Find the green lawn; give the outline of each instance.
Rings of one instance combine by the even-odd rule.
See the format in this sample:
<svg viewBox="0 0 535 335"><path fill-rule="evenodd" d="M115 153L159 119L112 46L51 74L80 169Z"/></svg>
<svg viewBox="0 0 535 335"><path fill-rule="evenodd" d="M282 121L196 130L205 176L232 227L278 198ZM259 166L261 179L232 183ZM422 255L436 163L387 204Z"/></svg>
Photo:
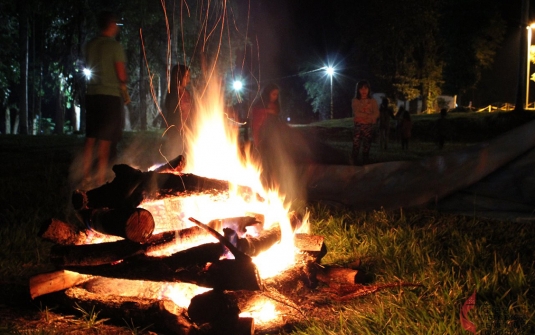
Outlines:
<svg viewBox="0 0 535 335"><path fill-rule="evenodd" d="M403 209L390 212L380 210L357 212L310 205L313 233L325 236L329 252L324 259L325 263L345 265L355 259L363 259L365 270L373 276L373 283L411 282L422 284L419 288L400 288L383 291L343 303L332 303L332 314L338 317L336 323L311 319L286 334L466 334L460 325L459 314L462 304L473 292L477 291L477 304L468 316L477 326L478 334L535 334L534 283L535 229L528 223L515 223L444 214L435 211ZM0 282L5 289L0 294L0 307L5 309L15 304L18 291L26 285L30 276L50 268L48 254L51 244L38 239L37 233L42 221L52 217L69 221L73 214L70 205L69 167L83 144L83 138L74 136L4 136L0 137L0 246ZM450 115L456 131L444 150L454 150L495 136L533 118L532 113L518 117L495 114L460 114ZM409 152L401 152L396 142L388 152L380 152L374 147L371 155L378 161L417 159L438 153L427 129L435 115L414 116L415 136ZM41 322L31 329L0 315L0 334L58 334L53 322L46 321L48 307L28 302L24 306L41 317ZM351 119L328 121L300 128L304 131L313 132L323 140L346 149L350 146L346 135L351 131ZM159 134L153 132L127 134L119 150L126 150L133 141L157 144ZM122 327L126 333L141 333L134 327ZM78 324L86 322L83 315L78 315Z"/></svg>

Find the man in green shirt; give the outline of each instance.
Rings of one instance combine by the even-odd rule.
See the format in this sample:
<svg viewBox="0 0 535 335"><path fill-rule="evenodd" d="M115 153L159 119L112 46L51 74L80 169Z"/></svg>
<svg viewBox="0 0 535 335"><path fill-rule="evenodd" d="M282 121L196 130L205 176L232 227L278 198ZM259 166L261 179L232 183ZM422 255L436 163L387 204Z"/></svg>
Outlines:
<svg viewBox="0 0 535 335"><path fill-rule="evenodd" d="M126 92L126 84L127 78L125 65L126 57L122 46L115 38L119 31L118 18L111 12L103 12L99 14L98 23L100 34L85 44L84 53L86 67L91 71L86 94L86 138L83 155L83 169L84 183L94 186L99 186L106 182L106 172L108 168L111 147L121 139L123 130L123 92ZM97 169L93 182L91 184L92 170L95 160Z"/></svg>

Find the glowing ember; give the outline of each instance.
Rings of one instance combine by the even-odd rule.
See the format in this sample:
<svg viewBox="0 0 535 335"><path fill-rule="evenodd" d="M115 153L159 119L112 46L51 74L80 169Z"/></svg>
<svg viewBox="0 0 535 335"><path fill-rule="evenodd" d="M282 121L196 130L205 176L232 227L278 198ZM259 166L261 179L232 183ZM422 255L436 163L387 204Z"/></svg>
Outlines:
<svg viewBox="0 0 535 335"><path fill-rule="evenodd" d="M254 302L254 307L247 311L243 312L238 316L243 317L253 317L256 323L261 324L275 321L279 316L279 315L273 302L269 300L265 299L261 299L261 300Z"/></svg>

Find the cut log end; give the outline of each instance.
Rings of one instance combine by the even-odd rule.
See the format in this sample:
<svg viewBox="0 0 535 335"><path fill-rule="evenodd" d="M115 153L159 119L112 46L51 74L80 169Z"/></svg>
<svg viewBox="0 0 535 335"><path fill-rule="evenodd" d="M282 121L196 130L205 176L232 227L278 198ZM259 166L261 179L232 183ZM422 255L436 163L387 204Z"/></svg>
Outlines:
<svg viewBox="0 0 535 335"><path fill-rule="evenodd" d="M127 239L131 241L138 242L145 242L151 237L153 232L155 228L155 223L154 219L152 215L149 211L142 209L137 209L128 219L125 226L125 234Z"/></svg>

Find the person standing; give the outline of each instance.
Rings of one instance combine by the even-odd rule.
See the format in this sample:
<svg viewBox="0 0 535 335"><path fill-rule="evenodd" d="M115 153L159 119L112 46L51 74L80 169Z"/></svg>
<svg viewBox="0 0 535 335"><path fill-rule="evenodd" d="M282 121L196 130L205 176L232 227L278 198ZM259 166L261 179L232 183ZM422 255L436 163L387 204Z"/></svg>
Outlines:
<svg viewBox="0 0 535 335"><path fill-rule="evenodd" d="M390 133L390 121L395 119L394 114L392 108L389 107L389 103L388 98L384 97L383 96L381 104L379 108L380 114L379 122L380 142L380 149L387 150Z"/></svg>
<svg viewBox="0 0 535 335"><path fill-rule="evenodd" d="M193 110L193 101L192 96L187 88L191 79L190 68L181 64L173 65L171 72L169 91L166 96L164 104L165 118L167 126L164 155L169 159L173 158L177 155L186 151L186 146L182 143L185 143L187 137L185 135L190 133L192 128Z"/></svg>
<svg viewBox="0 0 535 335"><path fill-rule="evenodd" d="M367 164L369 161L369 153L371 146L374 128L380 115L378 105L375 99L371 98L371 90L369 82L365 80L357 82L355 96L352 100L352 108L354 120L353 149L352 147L352 163L357 164L360 148L362 144L363 151L362 149L363 164Z"/></svg>
<svg viewBox="0 0 535 335"><path fill-rule="evenodd" d="M89 41L84 48L85 65L92 72L87 86L86 97L86 136L83 154L83 171L84 183L91 184L93 175L93 166L96 160L97 170L92 184L102 185L106 180L106 174L108 167L110 153L113 145L119 141L122 137L124 121L123 116L123 98L125 103L129 102L126 87L127 78L126 67L126 58L123 46L115 39L119 31L118 18L114 13L107 11L102 11L98 18L99 35Z"/></svg>
<svg viewBox="0 0 535 335"><path fill-rule="evenodd" d="M251 128L255 147L260 148L262 144L262 142L270 135L265 133L266 128L271 128L265 126L279 121L280 108L280 99L279 101L280 90L278 86L274 84L267 84L262 90L261 94L253 105L252 110L252 115Z"/></svg>

